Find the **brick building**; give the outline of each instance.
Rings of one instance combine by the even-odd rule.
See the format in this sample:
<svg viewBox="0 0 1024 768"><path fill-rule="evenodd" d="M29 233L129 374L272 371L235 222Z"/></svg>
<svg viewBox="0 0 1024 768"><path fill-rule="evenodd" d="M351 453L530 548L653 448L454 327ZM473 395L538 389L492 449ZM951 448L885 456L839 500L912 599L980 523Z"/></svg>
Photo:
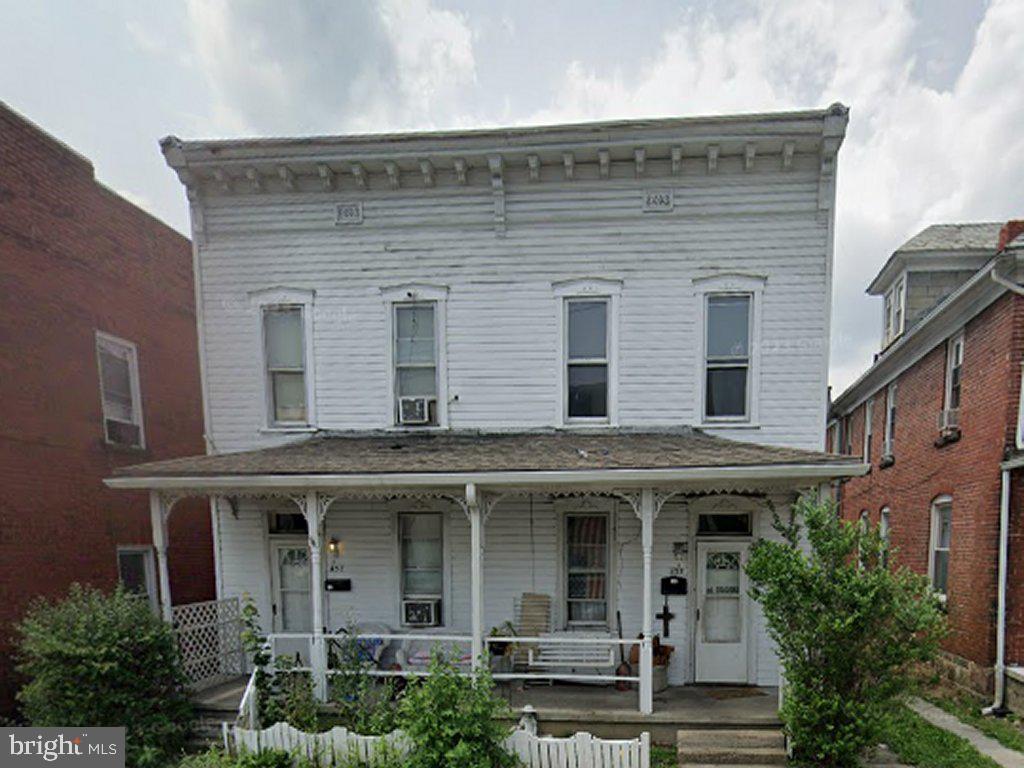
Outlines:
<svg viewBox="0 0 1024 768"><path fill-rule="evenodd" d="M10 664L11 628L33 598L59 596L75 581L108 587L121 580L158 601L148 495L111 491L101 483L118 466L204 451L190 243L187 239L97 182L90 162L0 102L0 395L4 404L0 416L0 710L10 709L16 684ZM209 508L201 503L176 510L169 558L174 602L191 602L215 596Z"/></svg>
<svg viewBox="0 0 1024 768"><path fill-rule="evenodd" d="M944 672L956 683L1003 700L1004 680L1010 705L1024 710L1024 482L1017 457L1024 445L1020 422L1021 373L1024 351L1024 298L1021 294L1022 238L1012 241L1019 222L930 226L894 252L867 290L883 298L882 345L872 366L832 403L829 437L833 451L860 456L872 467L867 475L846 480L837 489L843 516L850 520L866 518L880 526L894 549L891 560L928 576L947 606L951 632L944 644ZM1000 604L1005 605L1005 643L1001 642ZM1000 546L1005 540L1007 568L1000 569Z"/></svg>

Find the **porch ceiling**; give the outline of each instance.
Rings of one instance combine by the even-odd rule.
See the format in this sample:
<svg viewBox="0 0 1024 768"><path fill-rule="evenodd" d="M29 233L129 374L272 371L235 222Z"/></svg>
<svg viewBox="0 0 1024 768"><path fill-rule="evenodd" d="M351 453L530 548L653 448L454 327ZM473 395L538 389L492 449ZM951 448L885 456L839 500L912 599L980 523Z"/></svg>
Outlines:
<svg viewBox="0 0 1024 768"><path fill-rule="evenodd" d="M252 451L189 457L119 468L106 484L124 488L167 488L188 485L214 487L221 484L312 485L457 485L467 482L526 485L570 481L613 484L712 479L804 479L822 481L831 478L863 474L866 467L853 457L724 439L690 428L655 431L607 430L581 432L557 431L504 433L463 432L397 433L324 433L295 443Z"/></svg>

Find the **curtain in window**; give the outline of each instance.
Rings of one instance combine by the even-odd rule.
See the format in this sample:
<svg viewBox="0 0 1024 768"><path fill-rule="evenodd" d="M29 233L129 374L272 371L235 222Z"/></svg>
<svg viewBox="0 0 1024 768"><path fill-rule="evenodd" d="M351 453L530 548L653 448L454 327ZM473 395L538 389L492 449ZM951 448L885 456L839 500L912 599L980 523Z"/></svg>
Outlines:
<svg viewBox="0 0 1024 768"><path fill-rule="evenodd" d="M568 619L570 623L607 623L608 555L608 517L603 515L571 515L566 520L567 561L568 581L567 585Z"/></svg>

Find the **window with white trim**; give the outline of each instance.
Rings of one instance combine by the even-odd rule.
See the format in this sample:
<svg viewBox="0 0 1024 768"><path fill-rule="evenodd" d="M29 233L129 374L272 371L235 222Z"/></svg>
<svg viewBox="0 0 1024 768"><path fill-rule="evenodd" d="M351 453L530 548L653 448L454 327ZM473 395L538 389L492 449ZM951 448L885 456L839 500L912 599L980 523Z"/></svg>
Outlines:
<svg viewBox="0 0 1024 768"><path fill-rule="evenodd" d="M949 583L949 568L952 533L952 498L944 495L933 502L931 512L931 527L929 561L929 575L933 590L945 601L948 594Z"/></svg>
<svg viewBox="0 0 1024 768"><path fill-rule="evenodd" d="M873 418L874 398L869 398L865 404L864 428L863 451L863 459L865 463L871 463L871 445L873 433Z"/></svg>
<svg viewBox="0 0 1024 768"><path fill-rule="evenodd" d="M145 447L137 351L134 344L98 331L96 335L96 349L100 382L104 435L106 442L112 445L140 448Z"/></svg>
<svg viewBox="0 0 1024 768"><path fill-rule="evenodd" d="M752 313L753 295L748 293L711 293L706 296L705 314L704 373L705 384L704 417L708 420L747 420L750 415Z"/></svg>
<svg viewBox="0 0 1024 768"><path fill-rule="evenodd" d="M263 306L262 311L265 374L268 397L268 423L272 426L307 426L309 421L305 327L306 321L304 315L307 310L303 305L286 304Z"/></svg>
<svg viewBox="0 0 1024 768"><path fill-rule="evenodd" d="M567 421L607 421L609 417L610 323L610 299L606 297L589 297L585 298L566 298L565 303L565 415Z"/></svg>
<svg viewBox="0 0 1024 768"><path fill-rule="evenodd" d="M117 551L118 576L121 584L128 592L144 598L155 608L158 603L158 599L152 548L145 546L118 546Z"/></svg>
<svg viewBox="0 0 1024 768"><path fill-rule="evenodd" d="M894 445L896 426L897 402L897 385L894 383L887 388L886 399L886 411L884 437L883 457L891 459L894 455Z"/></svg>
<svg viewBox="0 0 1024 768"><path fill-rule="evenodd" d="M947 345L944 402L944 409L948 412L959 411L961 400L961 384L964 349L964 334L960 333L949 340Z"/></svg>
<svg viewBox="0 0 1024 768"><path fill-rule="evenodd" d="M852 429L853 419L852 414L849 414L844 417L842 422L843 440L843 454L848 455L853 455L853 427Z"/></svg>
<svg viewBox="0 0 1024 768"><path fill-rule="evenodd" d="M591 626L607 626L610 576L610 520L608 514L580 513L570 513L565 516L566 610L567 623L570 627Z"/></svg>
<svg viewBox="0 0 1024 768"><path fill-rule="evenodd" d="M891 511L889 507L885 506L880 510L879 529L879 534L883 545L883 549L881 555L881 563L882 567L887 567L889 562L889 552L891 544Z"/></svg>
<svg viewBox="0 0 1024 768"><path fill-rule="evenodd" d="M444 588L444 547L443 518L440 513L417 513L401 513L398 518L401 574L402 625L433 626L443 624L442 607Z"/></svg>
<svg viewBox="0 0 1024 768"><path fill-rule="evenodd" d="M905 307L906 295L904 278L899 278L884 295L884 312L883 346L887 346L904 332L905 320Z"/></svg>
<svg viewBox="0 0 1024 768"><path fill-rule="evenodd" d="M438 401L438 386L437 302L432 301L393 303L394 346L393 350L395 397L395 423L404 426L435 426L439 424Z"/></svg>

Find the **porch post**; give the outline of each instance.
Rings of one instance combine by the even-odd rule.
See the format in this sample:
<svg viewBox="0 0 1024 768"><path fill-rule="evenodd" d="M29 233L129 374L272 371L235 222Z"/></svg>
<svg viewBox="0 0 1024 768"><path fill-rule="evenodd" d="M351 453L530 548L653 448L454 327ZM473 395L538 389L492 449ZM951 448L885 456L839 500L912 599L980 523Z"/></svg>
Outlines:
<svg viewBox="0 0 1024 768"><path fill-rule="evenodd" d="M172 622L172 606L167 555L168 533L168 519L173 501L166 501L158 491L150 491L151 524L153 541L156 552L159 585L159 597L161 609L161 615L164 621L168 623Z"/></svg>
<svg viewBox="0 0 1024 768"><path fill-rule="evenodd" d="M321 702L327 699L327 666L324 637L323 614L323 578L321 564L323 522L318 494L313 490L305 494L304 513L307 522L310 562L312 623L311 664L315 695Z"/></svg>
<svg viewBox="0 0 1024 768"><path fill-rule="evenodd" d="M642 530L643 576L643 608L642 639L640 653L640 710L642 714L651 714L653 710L653 649L652 645L653 627L653 594L652 590L653 572L653 549L655 504L653 488L644 488L641 493L641 506L640 513Z"/></svg>
<svg viewBox="0 0 1024 768"><path fill-rule="evenodd" d="M465 490L466 496L466 507L471 529L471 602L472 668L475 672L480 668L484 654L483 631L483 560L482 556L483 536L483 523L477 489L475 483L468 483Z"/></svg>

